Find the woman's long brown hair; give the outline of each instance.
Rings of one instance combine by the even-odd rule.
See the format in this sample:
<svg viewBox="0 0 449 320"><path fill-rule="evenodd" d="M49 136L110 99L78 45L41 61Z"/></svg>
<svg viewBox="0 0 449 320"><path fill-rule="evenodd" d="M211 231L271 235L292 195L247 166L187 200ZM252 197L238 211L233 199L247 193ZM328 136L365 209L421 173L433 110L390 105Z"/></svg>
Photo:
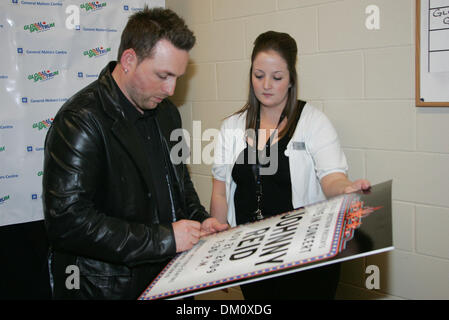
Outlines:
<svg viewBox="0 0 449 320"><path fill-rule="evenodd" d="M291 137L296 127L299 112L302 111L298 108L297 89L297 75L296 71L297 51L297 47L296 42L289 34L272 31L268 31L259 35L255 40L251 58L251 66L249 74L249 95L246 103L243 108L233 114L240 114L247 111L246 125L246 129L256 129L256 122L260 107L260 103L255 94L252 82L252 77L253 63L256 57L260 52L264 52L272 50L278 53L286 61L290 79L290 87L288 90L288 96L286 104L284 108L283 113L287 119L287 125L278 133L279 140L287 134Z"/></svg>

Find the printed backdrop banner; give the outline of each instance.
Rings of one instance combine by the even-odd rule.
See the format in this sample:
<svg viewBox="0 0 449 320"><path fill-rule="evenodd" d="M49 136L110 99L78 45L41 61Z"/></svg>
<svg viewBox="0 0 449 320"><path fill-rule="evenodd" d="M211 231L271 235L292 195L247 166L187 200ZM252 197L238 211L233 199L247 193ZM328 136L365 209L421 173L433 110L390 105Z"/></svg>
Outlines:
<svg viewBox="0 0 449 320"><path fill-rule="evenodd" d="M89 1L63 0L41 1L2 0L0 4L0 40L3 44L0 56L0 226L39 220L43 219L42 202L43 149L45 136L54 116L61 106L70 96L96 79L102 68L111 60L116 60L121 33L130 15L143 9L145 3L150 7L165 7L165 0L125 0Z"/></svg>

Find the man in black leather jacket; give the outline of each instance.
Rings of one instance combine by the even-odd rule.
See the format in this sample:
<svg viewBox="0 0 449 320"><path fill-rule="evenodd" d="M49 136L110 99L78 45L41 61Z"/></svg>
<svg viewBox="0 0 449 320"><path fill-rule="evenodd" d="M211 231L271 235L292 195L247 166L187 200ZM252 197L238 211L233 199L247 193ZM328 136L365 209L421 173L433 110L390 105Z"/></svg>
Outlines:
<svg viewBox="0 0 449 320"><path fill-rule="evenodd" d="M131 16L122 35L117 62L111 62L102 70L98 79L69 99L58 112L46 138L45 147L43 187L43 201L46 227L51 246L50 260L54 297L58 299L136 299L175 254L191 248L202 235L224 230L227 226L210 217L200 202L184 163L174 164L170 157L170 149L181 141L170 141L172 130L181 128L181 119L177 108L166 98L174 93L177 78L185 72L189 57L189 51L194 45L195 37L178 16L168 9L146 9Z"/></svg>

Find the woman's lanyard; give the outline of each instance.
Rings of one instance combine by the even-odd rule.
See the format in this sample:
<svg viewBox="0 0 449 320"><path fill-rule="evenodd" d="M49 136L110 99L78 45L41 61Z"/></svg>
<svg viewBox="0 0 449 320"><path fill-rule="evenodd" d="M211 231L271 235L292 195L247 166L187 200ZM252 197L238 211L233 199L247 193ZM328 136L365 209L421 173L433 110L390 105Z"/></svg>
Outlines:
<svg viewBox="0 0 449 320"><path fill-rule="evenodd" d="M252 169L256 185L256 190L257 208L252 216L252 221L262 220L264 218L261 207L261 201L263 193L262 190L262 184L260 170L261 165L259 162L258 152L259 153L258 147L260 123L260 107L259 110L256 121L256 137L255 142L256 160L256 164L252 166ZM268 140L268 146L272 147L271 146L271 142L273 135L277 130L279 126L285 117L285 113L282 113L279 120L274 132L270 136Z"/></svg>

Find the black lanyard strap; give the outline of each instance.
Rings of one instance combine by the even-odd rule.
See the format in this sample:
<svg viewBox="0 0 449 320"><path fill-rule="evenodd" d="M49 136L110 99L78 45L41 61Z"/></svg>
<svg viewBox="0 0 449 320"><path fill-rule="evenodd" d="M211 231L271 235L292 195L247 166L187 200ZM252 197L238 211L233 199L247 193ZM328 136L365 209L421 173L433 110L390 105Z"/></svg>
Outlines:
<svg viewBox="0 0 449 320"><path fill-rule="evenodd" d="M259 162L258 152L259 154L258 145L259 138L260 120L260 107L257 115L256 122L256 134L255 141L256 163L252 167L252 169L256 185L256 191L257 207L252 217L254 221L261 220L264 218L261 207L261 201L263 193L262 190L262 184L260 170L261 165ZM280 117L277 125L274 132L270 136L266 145L270 146L274 134L278 129L285 116L284 111Z"/></svg>

